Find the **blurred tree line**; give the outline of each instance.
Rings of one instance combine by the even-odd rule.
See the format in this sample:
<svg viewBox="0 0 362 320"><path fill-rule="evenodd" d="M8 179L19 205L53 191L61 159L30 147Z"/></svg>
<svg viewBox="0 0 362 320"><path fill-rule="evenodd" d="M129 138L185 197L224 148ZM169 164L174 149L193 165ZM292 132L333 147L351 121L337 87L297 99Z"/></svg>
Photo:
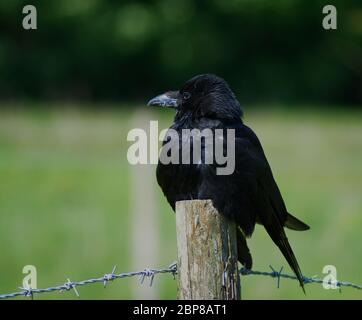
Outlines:
<svg viewBox="0 0 362 320"><path fill-rule="evenodd" d="M142 101L163 90L176 88L194 74L209 72L215 73L227 79L237 93L242 103L273 102L308 102L330 104L358 105L362 103L362 0L319 1L307 0L203 0L199 1L181 0L128 1L106 0L1 0L0 5L0 99L11 100L25 99L38 100L44 99L94 101ZM328 4L335 4L338 14L338 30L325 31L322 27L322 7ZM27 4L35 4L38 14L38 29L27 31L22 28L22 7Z"/></svg>

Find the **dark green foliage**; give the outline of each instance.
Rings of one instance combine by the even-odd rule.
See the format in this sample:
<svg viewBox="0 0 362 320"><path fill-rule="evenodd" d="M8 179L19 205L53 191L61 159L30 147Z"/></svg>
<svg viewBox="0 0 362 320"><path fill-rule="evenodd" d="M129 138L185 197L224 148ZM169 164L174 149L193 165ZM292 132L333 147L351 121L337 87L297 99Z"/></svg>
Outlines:
<svg viewBox="0 0 362 320"><path fill-rule="evenodd" d="M361 1L324 1L286 0L278 1L214 0L208 1L174 0L140 1L62 0L31 1L38 9L38 30L26 31L22 29L22 7L30 1L3 0L0 4L0 98L63 99L94 100L130 100L143 101L161 89L177 87L187 79L196 74L206 72L216 73L228 80L242 102L307 102L357 104L362 103L362 10ZM322 28L322 7L327 4L335 4L338 12L338 30L328 32Z"/></svg>

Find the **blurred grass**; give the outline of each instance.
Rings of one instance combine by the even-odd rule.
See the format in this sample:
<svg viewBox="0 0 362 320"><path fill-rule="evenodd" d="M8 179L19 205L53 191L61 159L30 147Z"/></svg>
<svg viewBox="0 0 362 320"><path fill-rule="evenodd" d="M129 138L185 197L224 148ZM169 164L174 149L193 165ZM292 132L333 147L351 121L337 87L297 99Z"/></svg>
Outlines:
<svg viewBox="0 0 362 320"><path fill-rule="evenodd" d="M130 243L129 165L126 156L128 143L126 138L134 111L77 111L73 108L44 110L37 108L0 111L0 234L1 252L0 275L0 293L15 291L23 279L22 268L28 264L36 265L38 272L38 287L46 287L65 282L66 278L77 280L104 275L116 264L119 272L131 270L130 251L148 239L140 239L139 243ZM246 110L246 121L260 137L289 210L312 226L311 230L303 233L287 232L304 273L310 276L317 275L322 276L323 265L331 264L337 267L339 280L347 280L362 283L361 266L362 262L360 229L362 224L362 114L357 112L317 111L311 106L302 111L290 111L284 108L260 111ZM275 279L250 276L242 278L242 295L244 299L333 299L362 298L362 292L353 289L325 290L320 285L308 285L306 298L295 281L281 280L281 288L277 289ZM163 267L175 260L176 250L174 216L158 188L161 255L158 267ZM267 271L270 264L277 268L283 265L287 271L286 263L261 227L257 227L253 237L249 242L254 259L254 269ZM80 288L81 298L100 299L132 299L131 287L138 284L136 279L125 279L111 284L105 289L99 284ZM155 282L161 298L174 299L177 285L170 275L156 277ZM161 121L160 128L169 126L174 112L155 110L151 117ZM39 295L43 299L63 299L76 298L72 293Z"/></svg>

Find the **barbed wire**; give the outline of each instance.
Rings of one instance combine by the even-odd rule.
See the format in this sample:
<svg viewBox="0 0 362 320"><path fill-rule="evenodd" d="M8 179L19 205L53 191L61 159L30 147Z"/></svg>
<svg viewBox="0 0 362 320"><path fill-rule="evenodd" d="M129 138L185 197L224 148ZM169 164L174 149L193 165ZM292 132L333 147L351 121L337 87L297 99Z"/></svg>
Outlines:
<svg viewBox="0 0 362 320"><path fill-rule="evenodd" d="M40 289L36 289L20 287L21 291L5 294L1 294L0 299L5 299L14 298L20 296L31 297L32 299L35 294L39 294L59 291L61 292L68 291L73 289L78 298L80 295L77 287L83 286L95 283L103 283L103 286L106 287L107 283L114 280L133 277L140 277L140 283L143 284L146 277L151 279L149 285L152 286L154 280L155 274L171 274L175 278L177 271L177 266L175 261L169 267L161 269L157 269L145 268L144 270L132 272L116 274L116 265L113 269L112 272L98 278L93 278L85 280L79 281L74 281L74 282L69 279L64 284L52 287Z"/></svg>
<svg viewBox="0 0 362 320"><path fill-rule="evenodd" d="M171 274L174 278L177 273L177 266L176 262L174 262L166 268L160 269L156 269L146 268L142 271L138 271L116 274L116 265L113 269L111 273L105 274L102 277L89 279L80 281L72 281L68 278L64 284L47 288L36 289L20 287L21 291L14 292L6 294L0 294L0 299L5 299L14 298L20 296L29 297L33 298L35 294L39 294L59 291L60 292L69 291L73 289L78 298L80 295L77 287L83 286L95 283L102 283L105 288L107 283L114 280L133 277L139 277L141 285L144 283L145 277L150 279L149 285L152 286L156 274ZM270 264L271 271L270 272L250 270L243 268L239 269L242 276L254 275L259 276L268 276L273 278L277 278L277 288L280 288L280 279L284 278L292 280L298 280L297 276L282 273L283 267L277 272ZM303 284L316 283L322 284L325 283L336 286L341 291L341 287L350 287L355 289L362 290L362 285L352 283L352 282L332 280L326 281L315 276L311 277L303 276Z"/></svg>
<svg viewBox="0 0 362 320"><path fill-rule="evenodd" d="M246 268L241 268L240 271L241 275L246 276L250 275L267 276L274 278L277 278L277 288L281 287L280 286L280 279L283 278L294 280L298 280L297 276L282 273L283 267L278 271L277 271L270 265L271 272L258 271L245 269ZM328 285L334 286L339 289L340 293L342 287L350 287L355 289L362 290L362 285L356 284L346 281L339 281L335 279L334 280L330 279L328 281L321 279L316 276L310 277L303 276L303 284L316 283L322 284L324 283Z"/></svg>

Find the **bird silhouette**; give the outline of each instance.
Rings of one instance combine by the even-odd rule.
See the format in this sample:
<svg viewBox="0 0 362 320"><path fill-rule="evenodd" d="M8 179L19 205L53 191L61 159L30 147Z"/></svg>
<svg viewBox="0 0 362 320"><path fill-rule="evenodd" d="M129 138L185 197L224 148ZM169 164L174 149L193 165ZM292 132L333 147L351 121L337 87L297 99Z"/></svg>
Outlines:
<svg viewBox="0 0 362 320"><path fill-rule="evenodd" d="M150 100L149 105L175 108L176 114L170 131L178 133L178 138L172 140L172 135L166 135L156 172L158 183L171 206L175 211L175 203L182 200L201 199L211 199L219 213L236 222L238 227L237 234L238 260L248 269L252 269L252 258L246 240L253 233L256 223L263 225L268 234L280 250L298 279L304 292L303 278L301 270L287 238L284 227L300 231L309 229L309 226L292 215L288 212L279 189L276 183L261 144L256 134L242 121L242 111L239 103L226 81L210 73L196 76L189 80L177 91L169 91ZM234 134L232 141L234 145L234 168L231 173L223 174L218 174L218 169L222 169L226 165L220 165L215 159L215 154L212 155L214 161L206 161L208 153L206 139L201 139L201 155L196 163L191 161L184 163L181 155L186 147L191 158L196 151L195 136L191 133L193 129L203 130L208 128L216 137L216 132L222 132L221 141L221 147L224 155L228 153L227 131L231 129ZM160 159L165 151L169 157L169 152L176 149L178 153L173 159L180 160L166 163ZM216 153L216 138L214 144L211 152Z"/></svg>

